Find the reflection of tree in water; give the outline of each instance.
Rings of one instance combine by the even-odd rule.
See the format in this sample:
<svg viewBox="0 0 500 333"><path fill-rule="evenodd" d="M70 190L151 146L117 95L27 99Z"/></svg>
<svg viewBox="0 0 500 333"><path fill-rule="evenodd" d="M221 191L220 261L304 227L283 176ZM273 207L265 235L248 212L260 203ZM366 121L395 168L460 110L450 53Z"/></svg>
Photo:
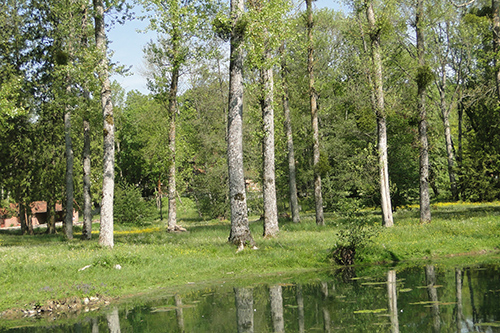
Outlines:
<svg viewBox="0 0 500 333"><path fill-rule="evenodd" d="M253 305L253 290L250 288L234 288L235 296L235 300L237 319L237 329L238 333L254 333L254 327L253 318L254 314Z"/></svg>
<svg viewBox="0 0 500 333"><path fill-rule="evenodd" d="M431 312L433 323L433 332L439 332L441 327L440 318L440 314L436 284L436 280L435 269L433 265L427 265L425 269L427 286L427 289L429 300L431 302Z"/></svg>
<svg viewBox="0 0 500 333"><path fill-rule="evenodd" d="M174 299L175 297L176 313L177 321L179 329L181 333L185 332L185 328L184 321L182 306L182 299L180 295L179 294L175 294Z"/></svg>
<svg viewBox="0 0 500 333"><path fill-rule="evenodd" d="M298 310L298 316L299 332L301 333L305 332L305 326L304 305L304 300L302 292L302 285L298 284L297 286L296 284L296 298Z"/></svg>
<svg viewBox="0 0 500 333"><path fill-rule="evenodd" d="M398 307L397 306L397 299L396 270L389 270L387 274L387 290L388 296L389 310L391 325L391 331L394 333L399 333Z"/></svg>
<svg viewBox="0 0 500 333"><path fill-rule="evenodd" d="M322 308L324 324L324 331L327 332L331 332L331 327L330 322L331 324L331 318L330 313L327 302L324 302ZM329 296L328 289L328 283L326 282L322 282L321 285L321 292L323 296L323 301L327 301Z"/></svg>
<svg viewBox="0 0 500 333"><path fill-rule="evenodd" d="M455 277L456 295L456 299L455 316L457 332L461 332L462 330L463 311L462 304L462 273L461 269L457 268L455 270Z"/></svg>
<svg viewBox="0 0 500 333"><path fill-rule="evenodd" d="M284 326L283 307L282 287L279 285L274 285L269 288L269 292L271 309L271 314L273 325L274 332L280 333L285 332Z"/></svg>
<svg viewBox="0 0 500 333"><path fill-rule="evenodd" d="M119 333L121 332L120 327L119 315L118 308L114 307L112 311L107 314L106 315L107 322L109 330L110 333Z"/></svg>

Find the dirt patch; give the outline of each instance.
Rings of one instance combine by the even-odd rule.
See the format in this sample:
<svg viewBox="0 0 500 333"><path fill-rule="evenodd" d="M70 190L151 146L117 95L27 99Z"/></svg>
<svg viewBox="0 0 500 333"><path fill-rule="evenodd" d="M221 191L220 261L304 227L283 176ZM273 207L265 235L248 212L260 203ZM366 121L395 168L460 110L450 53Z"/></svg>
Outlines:
<svg viewBox="0 0 500 333"><path fill-rule="evenodd" d="M45 304L35 303L29 304L22 308L7 309L0 314L0 318L8 320L12 320L30 317L49 317L56 319L60 317L77 316L82 313L84 313L98 310L109 305L113 298L97 295L95 296L81 298L75 297L58 300L50 300L44 303Z"/></svg>

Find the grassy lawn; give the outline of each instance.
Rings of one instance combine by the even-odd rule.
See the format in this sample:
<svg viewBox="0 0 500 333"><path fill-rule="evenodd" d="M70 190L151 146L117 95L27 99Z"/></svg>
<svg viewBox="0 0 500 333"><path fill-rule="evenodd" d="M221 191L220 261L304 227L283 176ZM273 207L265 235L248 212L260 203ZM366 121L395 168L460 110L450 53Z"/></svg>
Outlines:
<svg viewBox="0 0 500 333"><path fill-rule="evenodd" d="M337 231L344 221L333 213L326 216L326 226L320 228L315 225L313 213L303 215L301 224L294 224L287 220L280 221L280 236L274 239L262 239L262 223L254 219L250 226L259 249L236 252L236 248L227 242L231 222L217 220L203 221L198 218L186 199L179 209L179 224L187 228L188 233L167 233L160 221L145 223L140 227L115 225L115 246L112 250L100 248L97 243L97 233L93 234L93 241L80 241L77 227L74 241L66 241L61 231L56 235L39 234L32 236L21 236L15 232L0 231L0 283L2 287L0 297L0 310L46 302L51 299L80 298L101 295L112 297L154 292L162 288L229 279L236 281L254 276L322 269L329 269L332 265L329 254L337 241ZM433 209L433 222L422 226L418 220L418 208L406 208L394 213L395 227L387 229L382 227L371 243L359 252L359 262L365 264L393 261L409 261L427 258L435 259L460 254L479 254L496 252L500 245L500 202L484 204L434 204ZM378 211L368 210L362 213L374 221L380 221ZM114 269L115 265L120 265L122 269ZM89 265L87 269L79 270Z"/></svg>

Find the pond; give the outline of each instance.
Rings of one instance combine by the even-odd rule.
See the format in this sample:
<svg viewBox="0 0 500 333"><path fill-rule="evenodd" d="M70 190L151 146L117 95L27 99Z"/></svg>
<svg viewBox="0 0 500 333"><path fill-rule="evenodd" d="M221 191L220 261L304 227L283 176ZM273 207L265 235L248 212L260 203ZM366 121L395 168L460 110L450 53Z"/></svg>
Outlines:
<svg viewBox="0 0 500 333"><path fill-rule="evenodd" d="M27 319L25 325L1 332L225 332L478 332L500 332L500 274L498 266L490 265L456 268L451 268L429 263L413 267L372 268L370 275L363 275L367 270L321 272L306 281L295 278L283 278L282 282L269 284L262 280L248 286L235 286L222 281L215 285L198 289L194 288L186 293L157 296L153 299L132 302L83 317L64 323L58 320L51 323Z"/></svg>

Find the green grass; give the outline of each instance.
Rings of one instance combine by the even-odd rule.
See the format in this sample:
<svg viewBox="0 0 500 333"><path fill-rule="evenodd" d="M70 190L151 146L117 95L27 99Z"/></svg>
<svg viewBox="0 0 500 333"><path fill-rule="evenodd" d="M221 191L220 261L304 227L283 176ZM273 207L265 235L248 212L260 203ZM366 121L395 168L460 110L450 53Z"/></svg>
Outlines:
<svg viewBox="0 0 500 333"><path fill-rule="evenodd" d="M140 228L130 225L115 227L115 246L112 250L99 247L97 243L97 234L93 234L93 240L86 242L78 240L78 227L73 241L65 240L62 231L57 235L38 234L33 236L21 236L14 232L1 231L0 236L0 282L3 292L0 296L0 311L55 299L101 295L112 297L154 292L161 289L189 284L230 279L235 282L257 276L332 268L328 256L337 239L336 233L342 220L329 213L324 227L317 227L311 214L304 214L302 223L297 225L285 220L280 221L280 236L274 239L262 239L262 223L255 220L251 224L251 230L259 249L235 252L236 248L227 242L231 222L218 220L200 221L187 201L179 208L179 224L187 228L189 233L170 234L164 230L160 221L146 223ZM433 209L433 222L422 226L418 222L418 210L401 210L395 214L395 228L383 228L368 246L357 253L362 263L375 263L391 261L408 261L427 258L436 259L458 254L494 252L500 247L500 203L478 205L463 204L447 205L436 205ZM364 212L371 218L378 216L378 211L371 210ZM122 270L113 269L116 264L122 265ZM78 270L86 265L93 265L82 271Z"/></svg>

